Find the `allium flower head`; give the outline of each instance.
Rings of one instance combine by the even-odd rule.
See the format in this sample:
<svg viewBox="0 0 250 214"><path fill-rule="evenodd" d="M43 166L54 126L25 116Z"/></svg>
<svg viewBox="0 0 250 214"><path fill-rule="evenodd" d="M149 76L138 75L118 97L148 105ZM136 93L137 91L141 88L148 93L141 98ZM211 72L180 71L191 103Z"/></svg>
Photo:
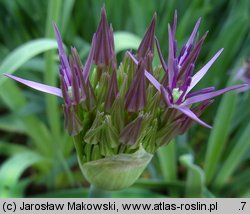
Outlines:
<svg viewBox="0 0 250 214"><path fill-rule="evenodd" d="M196 92L190 92L203 77L222 51L221 49L206 65L193 75L196 61L207 33L198 41L194 40L201 20L198 20L190 37L178 55L177 52L177 43L175 39L177 24L177 13L175 17L173 26L168 25L169 43L168 63L164 61L157 38L155 36L156 15L154 15L138 49L134 54L127 52L118 68L117 65L114 44L114 37L112 27L108 25L105 9L103 8L101 14L100 22L96 32L93 36L91 46L88 57L83 66L75 48L71 48L70 53L67 57L58 28L54 24L60 62L59 68L60 88L45 85L5 74L9 77L35 89L61 97L64 101L63 107L65 122L65 127L70 135L74 137L75 144L80 167L84 175L90 183L102 188L112 190L122 189L134 183L148 164L156 150L161 146L168 144L174 137L187 131L195 121L209 128L211 127L198 118L212 102L212 98L231 90L241 88L242 85L235 86L216 91L214 87L209 87ZM161 63L162 69L152 67L155 42Z"/></svg>

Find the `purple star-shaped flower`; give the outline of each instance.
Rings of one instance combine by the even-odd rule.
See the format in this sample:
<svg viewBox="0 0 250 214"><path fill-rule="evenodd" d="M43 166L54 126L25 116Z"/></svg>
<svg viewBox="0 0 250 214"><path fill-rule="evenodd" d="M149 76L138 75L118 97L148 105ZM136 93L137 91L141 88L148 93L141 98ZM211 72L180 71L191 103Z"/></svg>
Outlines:
<svg viewBox="0 0 250 214"><path fill-rule="evenodd" d="M198 28L200 23L200 18L197 22L190 37L186 43L181 50L179 55L177 57L177 40L176 42L175 37L177 22L177 14L176 12L174 18L173 31L170 25L168 25L169 44L168 61L168 66L164 61L157 38L155 37L156 46L159 55L163 70L165 71L162 81L158 81L151 73L146 70L144 73L147 78L161 94L167 106L167 107L177 109L190 118L203 125L206 127L211 128L211 126L202 121L194 112L190 110L191 105L209 100L226 92L244 87L244 85L238 85L215 91L215 87L211 87L205 88L199 91L191 92L191 91L204 76L215 61L219 56L224 49L219 50L209 62L204 66L194 75L192 75L195 67L195 63L197 59L201 49L202 45L207 34L207 31L199 41L195 43L195 39ZM128 53L129 55L138 66L138 61L129 51Z"/></svg>

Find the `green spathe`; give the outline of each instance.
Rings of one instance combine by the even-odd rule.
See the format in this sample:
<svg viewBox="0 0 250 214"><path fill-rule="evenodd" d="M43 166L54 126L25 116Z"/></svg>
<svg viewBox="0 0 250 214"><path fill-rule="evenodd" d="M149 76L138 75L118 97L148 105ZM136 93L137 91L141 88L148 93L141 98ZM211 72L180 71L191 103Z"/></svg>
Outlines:
<svg viewBox="0 0 250 214"><path fill-rule="evenodd" d="M153 156L152 154L146 152L141 145L139 150L132 154L121 154L93 161L88 162L81 165L81 169L84 175L88 182L94 185L99 188L107 190L119 190L131 186L138 178L151 160Z"/></svg>

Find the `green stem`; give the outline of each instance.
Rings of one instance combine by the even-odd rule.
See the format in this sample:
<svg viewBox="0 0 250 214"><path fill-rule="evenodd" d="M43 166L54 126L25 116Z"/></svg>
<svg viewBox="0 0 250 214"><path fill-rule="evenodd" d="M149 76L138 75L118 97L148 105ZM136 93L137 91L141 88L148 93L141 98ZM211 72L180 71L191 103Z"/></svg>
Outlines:
<svg viewBox="0 0 250 214"><path fill-rule="evenodd" d="M93 185L91 185L89 191L89 198L110 198L111 196L111 192L109 191L104 190ZM83 148L81 144L81 135L76 135L74 138L74 143L78 158L79 165L80 169L83 163Z"/></svg>
<svg viewBox="0 0 250 214"><path fill-rule="evenodd" d="M60 112L58 108L57 98L53 96L48 94L47 96L46 94L46 103L47 101L46 110L49 121L49 123L55 142L58 143L60 142L60 118ZM54 1L49 1L48 8L48 13L46 25L46 37L49 38L54 38L54 35L52 23L54 22L58 23L60 15L61 4L61 0L52 0ZM48 51L45 55L45 70L44 77L45 83L49 85L56 86L57 80L57 74L55 71L56 68L55 65L54 57L55 51Z"/></svg>
<svg viewBox="0 0 250 214"><path fill-rule="evenodd" d="M60 134L60 119L58 107L57 102L57 98L54 97L48 94L45 98L46 98L46 112L50 129L51 129L52 136L52 140L51 148L54 152L55 150L54 154L53 167L51 172L52 176L51 177L52 179L50 183L50 186L55 186L55 180L54 175L56 172L56 164L58 163L57 150L62 148L59 146L60 140L59 138ZM56 0L54 1L49 1L47 11L46 29L45 36L48 38L53 38L53 34L52 21L58 22L59 18L59 14L60 10L61 2L60 0ZM49 51L45 53L45 63L44 82L49 85L55 86L56 84L55 68L55 63L53 57L55 52L53 51Z"/></svg>
<svg viewBox="0 0 250 214"><path fill-rule="evenodd" d="M51 129L53 146L55 161L54 168L55 170L58 160L65 171L67 177L72 187L74 184L74 179L69 167L63 156L63 145L61 145L62 140L61 139L61 128L60 111L59 111L57 98L53 96L48 94L46 97L46 111L48 118L49 122L49 126ZM55 38L52 23L59 23L60 19L60 13L62 4L62 0L55 0L49 1L48 8L48 14L46 24L46 38ZM54 60L55 51L48 51L45 55L45 68L46 72L44 74L44 79L45 83L49 85L56 86L57 82L57 76L55 58Z"/></svg>
<svg viewBox="0 0 250 214"><path fill-rule="evenodd" d="M74 135L74 139L73 137L74 144L78 158L78 161L80 165L83 164L83 154L84 156L83 145L81 143L81 135L79 134L75 136Z"/></svg>
<svg viewBox="0 0 250 214"><path fill-rule="evenodd" d="M89 191L89 198L111 198L111 191L107 191L99 188L93 185L91 185Z"/></svg>

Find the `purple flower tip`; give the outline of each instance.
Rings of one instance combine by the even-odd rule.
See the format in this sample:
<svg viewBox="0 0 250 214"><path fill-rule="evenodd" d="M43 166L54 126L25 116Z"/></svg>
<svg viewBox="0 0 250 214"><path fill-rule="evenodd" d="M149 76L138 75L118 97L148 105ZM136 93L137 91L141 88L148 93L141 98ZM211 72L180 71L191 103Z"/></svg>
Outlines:
<svg viewBox="0 0 250 214"><path fill-rule="evenodd" d="M5 75L7 77L12 79L23 84L32 88L39 91L47 93L58 96L58 97L62 97L62 93L61 89L51 86L46 85L39 83L28 80L23 79L15 76L14 75L6 74L2 74Z"/></svg>
<svg viewBox="0 0 250 214"><path fill-rule="evenodd" d="M111 108L114 101L117 97L119 93L117 79L116 72L114 68L110 79L108 92L107 95L105 102L105 108L107 112L110 108Z"/></svg>
<svg viewBox="0 0 250 214"><path fill-rule="evenodd" d="M156 13L155 13L151 21L150 25L147 30L145 34L141 43L140 44L138 49L136 53L136 57L138 60L145 57L146 55L149 51L153 54L154 52L154 44L155 26L157 17Z"/></svg>
<svg viewBox="0 0 250 214"><path fill-rule="evenodd" d="M111 62L115 60L114 43L113 33L112 26L108 27L108 23L105 9L103 6L102 10L99 25L96 32L96 36L94 56L93 61L94 59L95 64L101 67L107 67L111 65L112 64Z"/></svg>
<svg viewBox="0 0 250 214"><path fill-rule="evenodd" d="M145 65L143 60L140 60L137 67L134 78L127 93L125 97L125 108L130 112L135 112L143 109L146 103L146 85L144 72L145 68Z"/></svg>

